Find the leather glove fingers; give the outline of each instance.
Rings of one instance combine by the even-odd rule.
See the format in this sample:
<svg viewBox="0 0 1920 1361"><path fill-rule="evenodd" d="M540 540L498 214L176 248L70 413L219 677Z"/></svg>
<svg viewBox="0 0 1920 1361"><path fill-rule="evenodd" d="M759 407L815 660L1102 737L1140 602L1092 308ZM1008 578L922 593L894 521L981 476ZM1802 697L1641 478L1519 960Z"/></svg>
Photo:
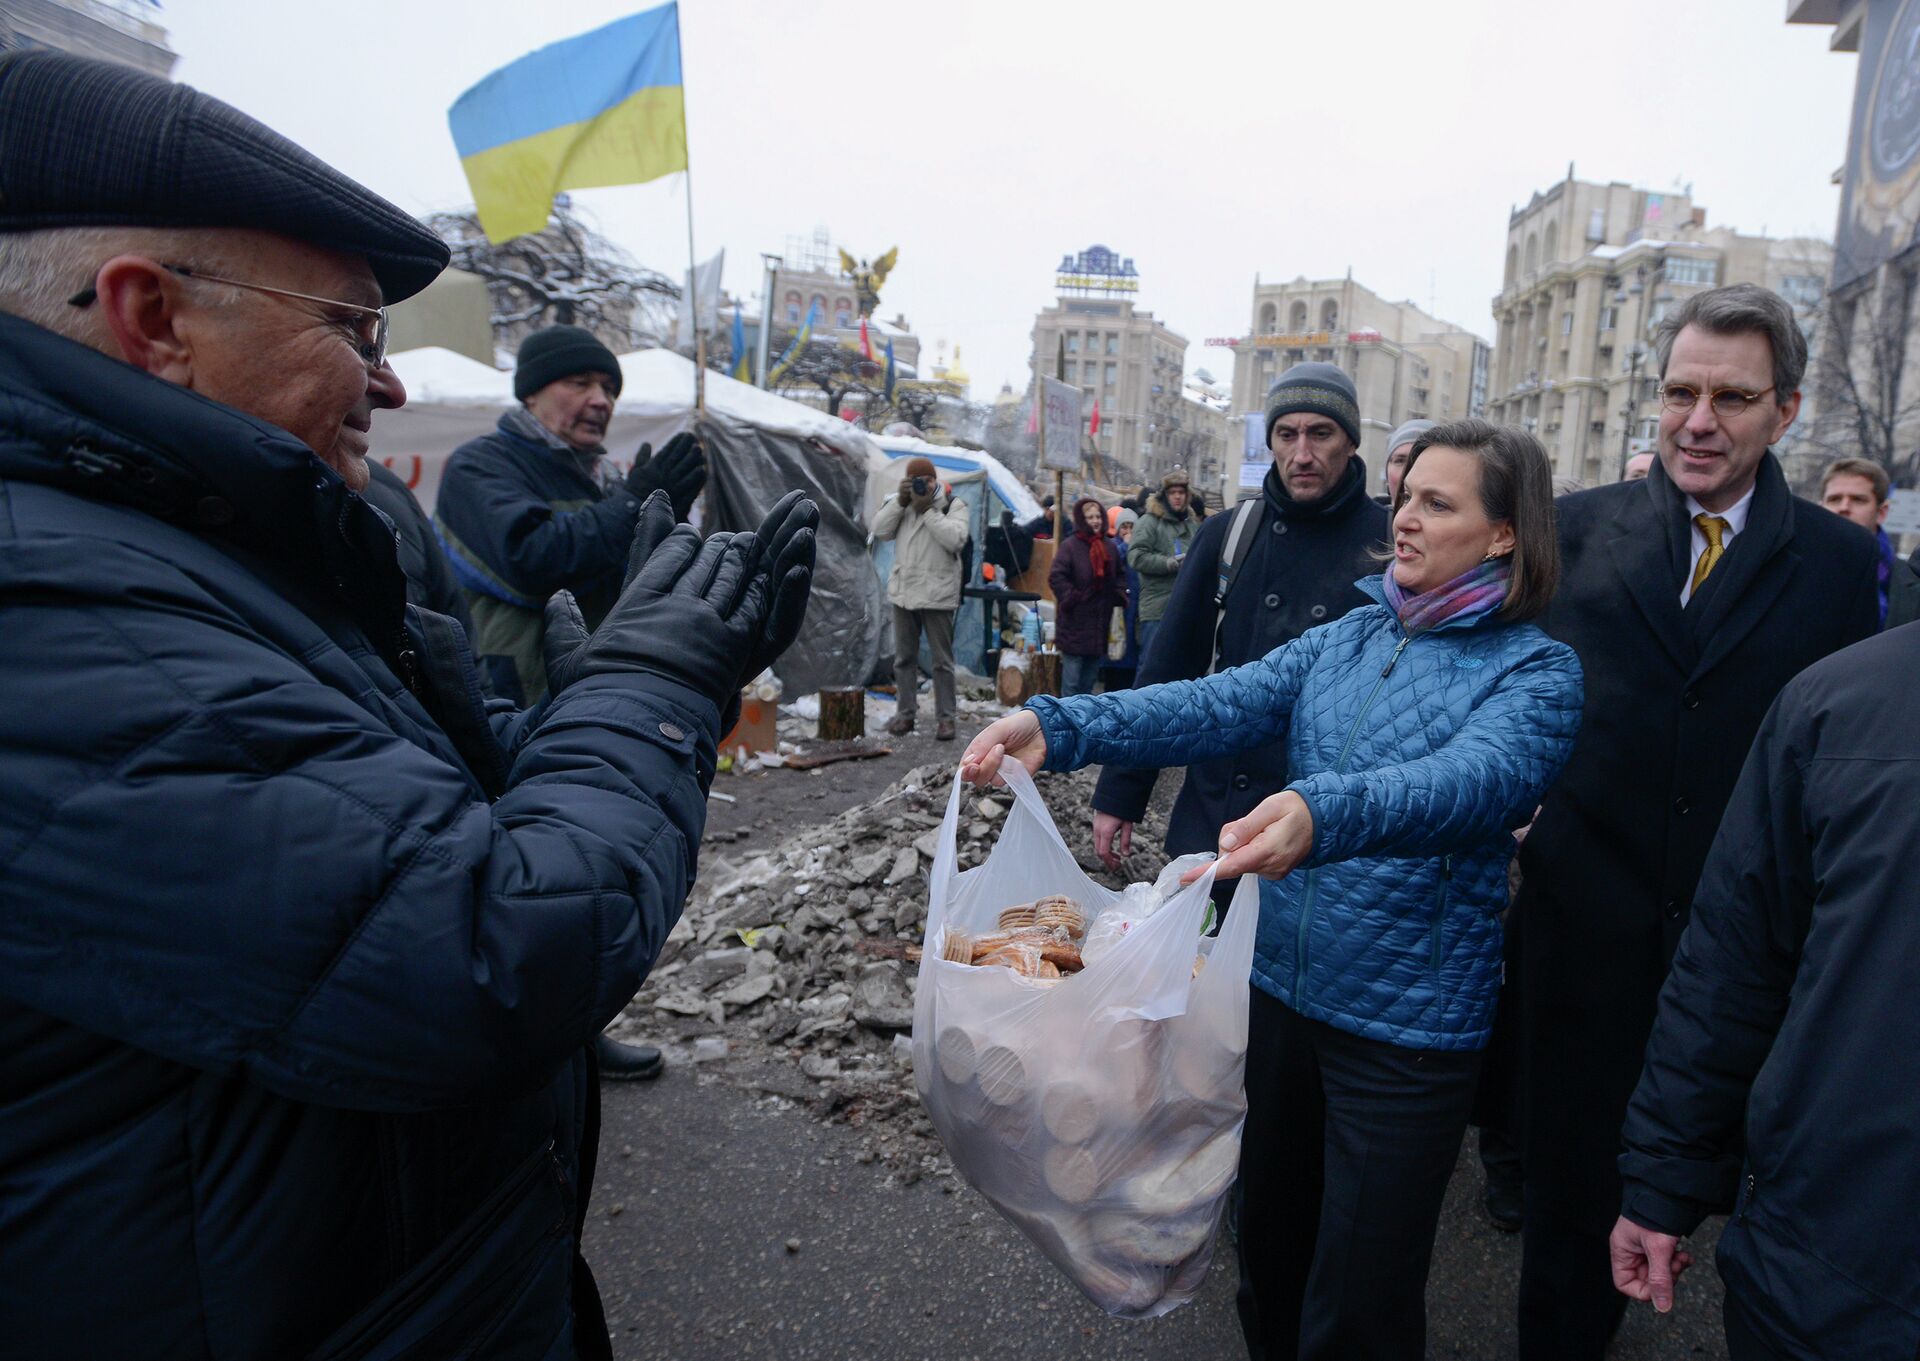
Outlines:
<svg viewBox="0 0 1920 1361"><path fill-rule="evenodd" d="M563 588L548 599L543 611L542 658L547 675L550 694L558 694L573 680L578 666L578 654L588 641L589 634L573 594Z"/></svg>
<svg viewBox="0 0 1920 1361"><path fill-rule="evenodd" d="M667 492L659 491L648 495L636 523L635 532L622 585L622 591L631 584L642 568L674 531L676 520Z"/></svg>

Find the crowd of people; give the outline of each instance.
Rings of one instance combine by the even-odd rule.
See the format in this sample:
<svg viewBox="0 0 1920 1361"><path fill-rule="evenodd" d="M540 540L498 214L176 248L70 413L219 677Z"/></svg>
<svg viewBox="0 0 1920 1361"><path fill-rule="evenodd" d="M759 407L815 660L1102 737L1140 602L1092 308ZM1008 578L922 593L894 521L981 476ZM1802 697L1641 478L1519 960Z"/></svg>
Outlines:
<svg viewBox="0 0 1920 1361"><path fill-rule="evenodd" d="M1219 878L1262 876L1236 1231L1242 1328L1252 1357L1416 1357L1424 1354L1424 1287L1442 1195L1468 1123L1480 1124L1488 1215L1522 1235L1517 1332L1527 1361L1599 1361L1632 1299L1671 1308L1689 1234L1708 1214L1733 1213L1718 1248L1733 1357L1909 1358L1920 1351L1919 1015L1906 954L1916 931L1904 858L1919 786L1904 722L1916 575L1883 531L1890 489L1878 463L1841 459L1825 471L1817 501L1792 494L1773 448L1797 418L1808 351L1789 305L1765 288L1735 284L1683 300L1658 325L1659 450L1613 486L1557 488L1544 450L1525 432L1472 420L1410 424L1387 437L1384 506L1366 497L1356 390L1338 368L1299 364L1273 385L1265 419L1274 462L1259 496L1215 517L1154 567L1174 566L1131 689L1033 700L968 743L962 773L985 785L1010 758L1032 770L1103 766L1088 812L1101 858L1118 866L1161 767L1186 767L1166 849L1220 852Z"/></svg>
<svg viewBox="0 0 1920 1361"><path fill-rule="evenodd" d="M0 1357L610 1356L608 1332L579 1243L597 1152L598 1078L656 1075L661 1055L600 1034L650 970L692 885L718 746L749 682L799 636L811 587L818 509L792 492L751 532L701 534L689 523L708 474L700 442L683 434L610 476L604 438L622 387L615 356L585 329L555 325L525 340L499 428L453 452L432 518L367 454L374 416L406 401L387 356L387 306L426 288L448 249L413 218L226 104L130 69L37 51L0 56L0 762ZM1630 1299L1670 1309L1700 1221L1732 1212L1717 1254L1734 1357L1912 1358L1920 1349L1920 1008L1911 980L1920 932L1907 883L1920 757L1905 683L1920 662L1920 573L1893 551L1884 468L1842 458L1810 499L1794 496L1772 449L1798 415L1806 342L1780 297L1747 284L1699 292L1659 322L1659 450L1615 485L1568 493L1529 433L1476 420L1409 422L1386 437L1380 494L1370 493L1355 382L1330 363L1293 366L1266 398L1272 466L1258 495L1210 515L1183 473L1116 507L1082 497L1053 525L1001 517L983 556L1017 575L1047 535L1064 686L991 725L964 748L963 775L1102 765L1088 811L1099 857L1120 866L1162 768L1185 767L1166 849L1220 852L1219 883L1261 878L1236 1226L1242 1326L1252 1357L1421 1357L1426 1279L1442 1199L1468 1124L1479 1125L1488 1214L1521 1235L1519 1347L1529 1361L1602 1357ZM870 522L891 543L896 735L915 728L924 639L939 740L956 737L953 624L971 552L967 509L919 458Z"/></svg>

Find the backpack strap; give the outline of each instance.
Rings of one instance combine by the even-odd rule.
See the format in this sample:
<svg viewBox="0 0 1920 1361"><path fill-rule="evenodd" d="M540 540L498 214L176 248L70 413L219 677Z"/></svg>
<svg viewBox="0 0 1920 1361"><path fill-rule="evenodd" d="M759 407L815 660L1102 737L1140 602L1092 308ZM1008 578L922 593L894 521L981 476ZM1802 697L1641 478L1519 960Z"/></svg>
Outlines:
<svg viewBox="0 0 1920 1361"><path fill-rule="evenodd" d="M1215 599L1216 621L1208 675L1217 669L1226 602L1243 561L1241 547L1249 525L1264 504L1264 497L1252 497L1240 503L1235 509L1219 563L1218 583Z"/></svg>

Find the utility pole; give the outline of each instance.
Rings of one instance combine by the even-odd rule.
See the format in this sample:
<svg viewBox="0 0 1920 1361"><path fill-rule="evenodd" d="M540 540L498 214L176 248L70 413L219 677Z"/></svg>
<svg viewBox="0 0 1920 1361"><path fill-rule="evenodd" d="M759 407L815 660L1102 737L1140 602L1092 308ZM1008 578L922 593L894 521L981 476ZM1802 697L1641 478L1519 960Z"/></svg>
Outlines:
<svg viewBox="0 0 1920 1361"><path fill-rule="evenodd" d="M762 252L764 266L763 287L763 310L758 340L756 370L752 380L763 389L767 386L770 360L770 341L774 315L777 272L783 261L780 255Z"/></svg>

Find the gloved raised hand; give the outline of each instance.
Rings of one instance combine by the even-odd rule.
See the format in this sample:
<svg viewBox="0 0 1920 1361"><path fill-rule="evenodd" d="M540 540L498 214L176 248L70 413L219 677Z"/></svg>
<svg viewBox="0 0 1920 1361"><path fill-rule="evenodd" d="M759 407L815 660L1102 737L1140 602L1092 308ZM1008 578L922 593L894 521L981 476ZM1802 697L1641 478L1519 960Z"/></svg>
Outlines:
<svg viewBox="0 0 1920 1361"><path fill-rule="evenodd" d="M742 671L764 642L772 592L759 541L754 534L713 534L703 543L691 527L673 525L671 507L664 493L654 493L643 508L630 562L638 568L598 628L589 636L571 594L562 590L546 603L543 645L551 692L557 694L584 676L621 672L656 674L711 698L725 712L737 702Z"/></svg>
<svg viewBox="0 0 1920 1361"><path fill-rule="evenodd" d="M794 642L804 620L816 557L816 542L819 514L816 505L799 491L790 492L769 512L755 533L762 548L762 570L767 581L769 602L763 627L754 644L739 680L744 685L768 667Z"/></svg>
<svg viewBox="0 0 1920 1361"><path fill-rule="evenodd" d="M626 478L627 489L643 502L656 490L665 491L669 496L675 520L684 522L707 479L707 468L702 447L693 433L684 432L674 435L656 456L650 444L642 445Z"/></svg>

